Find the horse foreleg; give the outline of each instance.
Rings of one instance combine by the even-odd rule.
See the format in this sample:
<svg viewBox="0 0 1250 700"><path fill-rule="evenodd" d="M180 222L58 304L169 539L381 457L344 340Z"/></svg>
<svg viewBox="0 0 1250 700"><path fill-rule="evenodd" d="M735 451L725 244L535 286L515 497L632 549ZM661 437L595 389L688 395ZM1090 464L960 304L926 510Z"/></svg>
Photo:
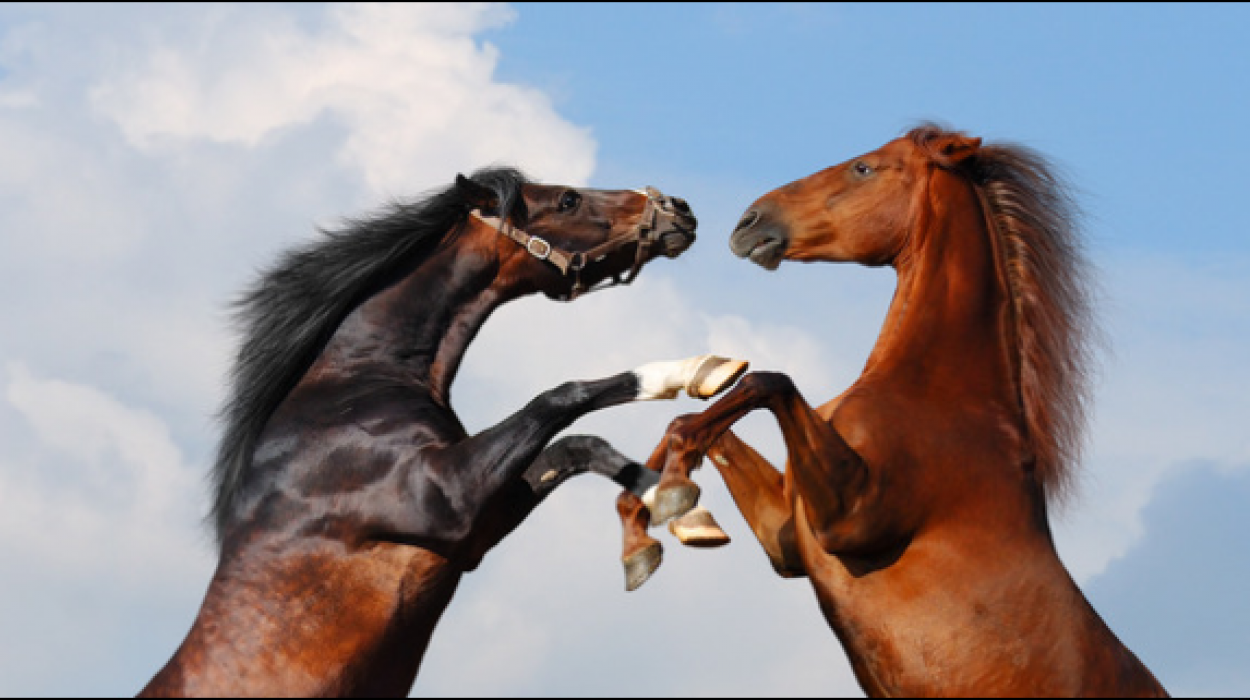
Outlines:
<svg viewBox="0 0 1250 700"><path fill-rule="evenodd" d="M778 575L788 578L806 575L794 538L795 519L787 479L772 464L730 430L726 430L712 445L707 456L720 473L733 499L764 550Z"/></svg>
<svg viewBox="0 0 1250 700"><path fill-rule="evenodd" d="M729 427L751 411L763 406L766 393L756 375L749 375L741 384L702 414L682 416L674 421L649 460L648 467L662 471L661 483L652 499L653 518L662 521L693 509L700 493L699 487L690 479L690 472L699 465L706 452L713 458L740 510L763 546L777 572L786 576L799 575L803 570L791 546L783 548L783 543L792 543L793 516L782 476L757 453L728 432ZM680 530L683 521L695 515L692 511L674 521L673 530Z"/></svg>
<svg viewBox="0 0 1250 700"><path fill-rule="evenodd" d="M793 493L802 499L804 513L814 535L824 551L833 554L872 548L891 533L895 518L906 518L910 515L866 506L865 500L881 498L882 492L879 471L873 469L846 441L830 422L819 414L806 402L788 377L778 374L773 377L768 406L778 420L788 451L788 473Z"/></svg>
<svg viewBox="0 0 1250 700"><path fill-rule="evenodd" d="M601 438L588 436L570 436L555 442L543 452L526 471L523 477L533 493L536 505L567 480L580 474L594 473L605 477L626 488L615 502L622 526L623 540L622 562L625 573L626 591L634 591L647 581L662 562L662 544L647 534L651 515L640 497L655 488L660 474L647 469L617 451Z"/></svg>
<svg viewBox="0 0 1250 700"><path fill-rule="evenodd" d="M691 490L690 471L733 424L752 411L764 407L774 414L783 433L789 454L789 471L794 493L803 498L808 518L826 550L831 552L848 538L845 522L856 501L870 491L870 473L866 464L827 421L818 415L805 401L787 375L769 372L749 374L732 390L703 413L679 417L673 422L649 464L653 467L663 464L655 518L672 517L671 505L689 500ZM770 487L768 479L738 479L731 470L739 494L760 485L772 490L775 513L784 516L774 485ZM749 464L755 457L739 451ZM782 529L793 516L780 520ZM784 488L780 497L791 501ZM760 501L767 511L771 501ZM783 561L791 560L789 554L783 551ZM732 449L737 446L732 442L725 442Z"/></svg>
<svg viewBox="0 0 1250 700"><path fill-rule="evenodd" d="M682 360L650 363L607 379L569 382L540 394L525 407L499 424L450 448L449 453L488 454L494 458L487 479L505 481L516 475L516 470L527 468L549 440L579 418L593 411L634 401L675 398L683 389L692 396L707 398L724 390L746 370L748 363L707 355Z"/></svg>
<svg viewBox="0 0 1250 700"><path fill-rule="evenodd" d="M601 438L590 436L569 436L559 440L546 449L526 471L523 477L533 494L534 506L570 478L581 474L592 473L605 477L625 488L617 503L624 537L622 560L625 568L627 590L632 591L641 586L659 566L661 559L661 544L649 536L650 514L641 496L653 494L661 475L624 456ZM697 547L714 547L729 543L729 537L719 527L709 512L698 507L690 513L672 522L669 527L684 545Z"/></svg>
<svg viewBox="0 0 1250 700"><path fill-rule="evenodd" d="M659 566L662 559L662 544L647 534L647 529L650 523L650 513L640 497L626 489L618 497L616 507L621 520L623 533L623 545L622 562L624 566L627 591L634 591L646 582Z"/></svg>
<svg viewBox="0 0 1250 700"><path fill-rule="evenodd" d="M735 423L751 411L767 406L770 395L767 379L771 374L753 373L748 375L735 387L701 414L690 414L679 417L673 421L648 461L648 467L662 473L652 509L653 520L663 522L689 511L698 501L700 489L690 478L691 472L697 467L716 441Z"/></svg>
<svg viewBox="0 0 1250 700"><path fill-rule="evenodd" d="M493 536L513 529L542 498L518 498L516 508L501 519L498 513L487 512L481 498L461 491L470 483L476 495L512 492L555 435L589 412L637 400L672 398L682 389L693 395L706 396L720 391L740 375L746 364L707 356L686 360L653 363L606 379L569 382L541 394L514 415L472 437L427 455L434 461L433 469L415 471L409 489L414 495L427 494L449 504L465 504L467 508L450 510L447 523L397 523L396 530L402 534L437 529L447 533L446 539L469 543L469 550L482 554L499 540ZM565 465L556 467L545 464L532 470L537 481L528 484L532 494L541 494L543 480L559 482L560 469L570 469L571 454L564 452ZM593 465L606 464L605 469L627 481L628 460L595 459L581 460L586 471L596 471ZM640 489L646 488L645 477L637 483L617 482ZM643 469L632 469L635 475L642 475ZM466 471L475 478L464 479ZM579 468L571 467L570 476ZM455 474L456 479L441 476Z"/></svg>
<svg viewBox="0 0 1250 700"><path fill-rule="evenodd" d="M605 440L595 436L576 435L564 437L553 443L527 468L522 477L539 500L544 499L566 481L581 474L593 473L607 478L640 496L657 483L659 476L616 450Z"/></svg>

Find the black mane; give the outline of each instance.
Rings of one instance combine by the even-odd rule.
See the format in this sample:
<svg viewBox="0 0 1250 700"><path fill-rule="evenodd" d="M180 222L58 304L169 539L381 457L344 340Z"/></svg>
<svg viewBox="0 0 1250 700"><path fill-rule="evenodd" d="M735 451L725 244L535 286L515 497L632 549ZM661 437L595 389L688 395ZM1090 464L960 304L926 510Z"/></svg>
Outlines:
<svg viewBox="0 0 1250 700"><path fill-rule="evenodd" d="M242 340L230 376L230 392L219 416L225 427L212 473L213 504L210 517L219 543L232 516L235 503L259 436L273 412L305 373L346 316L379 289L378 285L418 257L427 255L443 239L458 232L473 204L464 188L453 185L413 203L391 203L378 215L361 219L348 219L337 231L318 230L322 237L282 254L233 305L234 319ZM520 172L509 167L478 170L470 179L494 192L498 215L505 218L525 211L519 189L530 181Z"/></svg>

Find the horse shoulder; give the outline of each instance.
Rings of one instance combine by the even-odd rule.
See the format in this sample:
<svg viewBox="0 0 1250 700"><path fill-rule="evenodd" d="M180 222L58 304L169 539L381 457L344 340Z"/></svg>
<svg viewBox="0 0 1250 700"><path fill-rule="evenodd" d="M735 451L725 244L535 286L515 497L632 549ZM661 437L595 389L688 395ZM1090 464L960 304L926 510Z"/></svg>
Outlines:
<svg viewBox="0 0 1250 700"><path fill-rule="evenodd" d="M905 442L906 428L910 421L905 419L912 411L905 397L896 396L887 389L869 385L856 384L830 401L817 408L816 412L831 425L846 443L868 464L878 464L894 461L897 450Z"/></svg>

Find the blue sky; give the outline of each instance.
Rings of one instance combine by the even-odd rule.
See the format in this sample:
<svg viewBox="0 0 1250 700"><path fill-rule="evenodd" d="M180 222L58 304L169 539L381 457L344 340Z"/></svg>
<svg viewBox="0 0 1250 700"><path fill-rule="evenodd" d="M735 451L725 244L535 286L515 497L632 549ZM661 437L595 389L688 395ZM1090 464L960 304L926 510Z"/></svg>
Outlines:
<svg viewBox="0 0 1250 700"><path fill-rule="evenodd" d="M0 591L0 695L128 695L142 686L186 634L215 561L200 519L207 504L202 480L217 436L213 420L232 346L225 305L279 249L312 236L313 226L366 211L392 196L413 196L483 164L508 161L547 181L616 188L651 184L688 199L700 218L699 243L681 259L651 265L636 284L562 306L536 298L508 306L489 322L467 357L453 397L469 428L484 428L563 379L605 375L650 361L716 351L789 372L812 402L829 399L857 377L894 287L890 271L789 263L773 274L733 258L728 232L750 201L772 188L881 145L922 119L1038 149L1058 163L1077 190L1104 293L1101 315L1107 339L1079 497L1054 518L1061 554L1097 609L1175 694L1241 696L1250 691L1250 613L1242 533L1250 530L1250 441L1246 438L1250 300L1245 118L1250 112L1250 6L1242 4L865 5L561 4L419 7L297 5L0 5L0 321ZM571 483L468 578L439 627L414 695L858 695L858 688L805 583L775 579L714 474L701 474L707 500L736 542L715 552L669 549L659 575L634 595L622 592L612 486L591 481ZM688 400L626 407L582 421L573 430L602 434L627 453L645 457L671 417L702 406ZM784 452L771 421L753 415L742 432L778 462ZM520 351L535 359L527 375L503 371L499 358Z"/></svg>

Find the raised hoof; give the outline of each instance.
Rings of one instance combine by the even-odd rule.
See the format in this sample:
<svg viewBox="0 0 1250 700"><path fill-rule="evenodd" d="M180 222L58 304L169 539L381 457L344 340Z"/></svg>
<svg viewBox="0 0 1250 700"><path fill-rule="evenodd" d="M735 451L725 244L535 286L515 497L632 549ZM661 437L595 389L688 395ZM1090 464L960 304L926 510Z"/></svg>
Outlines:
<svg viewBox="0 0 1250 700"><path fill-rule="evenodd" d="M707 355L702 358L686 388L687 392L693 398L708 399L718 394L736 382L748 369L749 363L745 361L733 360L713 355Z"/></svg>
<svg viewBox="0 0 1250 700"><path fill-rule="evenodd" d="M701 490L698 485L691 481L687 481L670 487L657 489L654 495L654 503L646 502L650 513L652 526L660 526L673 519L683 516L697 506L701 494Z"/></svg>
<svg viewBox="0 0 1250 700"><path fill-rule="evenodd" d="M686 514L670 522L669 527L670 532L685 546L701 548L713 548L726 545L731 541L729 536L719 526L712 515L706 508L696 507Z"/></svg>
<svg viewBox="0 0 1250 700"><path fill-rule="evenodd" d="M635 591L645 583L659 567L662 561L662 545L657 541L623 559L627 592Z"/></svg>

